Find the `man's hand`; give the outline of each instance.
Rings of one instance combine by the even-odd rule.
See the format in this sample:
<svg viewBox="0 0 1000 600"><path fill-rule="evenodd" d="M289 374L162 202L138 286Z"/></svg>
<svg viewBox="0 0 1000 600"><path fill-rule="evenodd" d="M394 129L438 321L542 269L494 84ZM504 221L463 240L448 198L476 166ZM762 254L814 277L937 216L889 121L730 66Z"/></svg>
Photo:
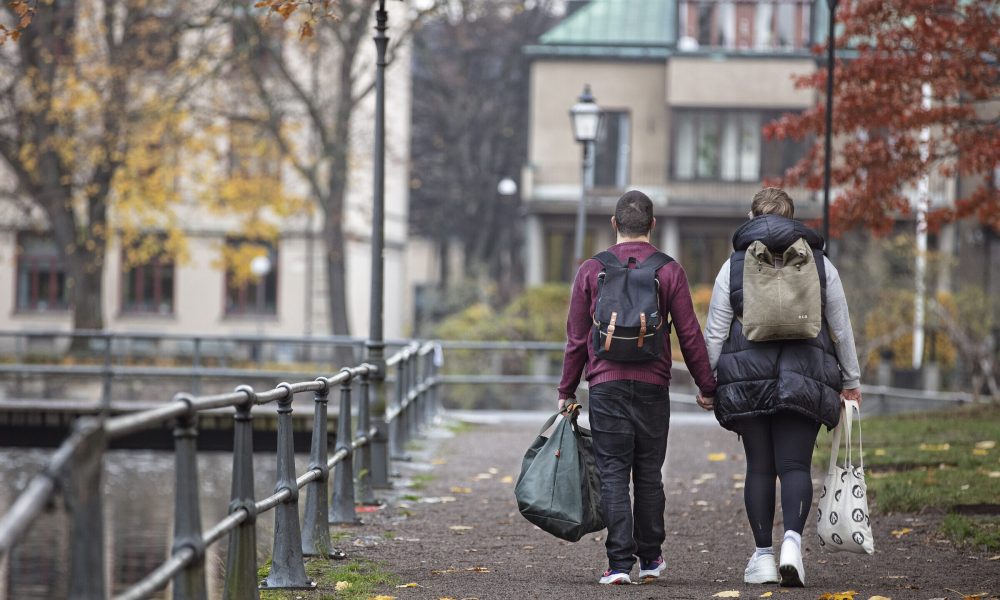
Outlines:
<svg viewBox="0 0 1000 600"><path fill-rule="evenodd" d="M849 401L853 401L857 402L860 408L862 400L862 396L860 388L853 389L846 389L842 390L841 395L842 400Z"/></svg>
<svg viewBox="0 0 1000 600"><path fill-rule="evenodd" d="M702 408L707 411L712 411L714 408L714 397L710 396L707 397L703 396L700 393L696 395L696 401L698 405Z"/></svg>
<svg viewBox="0 0 1000 600"><path fill-rule="evenodd" d="M558 401L558 410L561 411L563 410L568 400L564 398L560 398Z"/></svg>

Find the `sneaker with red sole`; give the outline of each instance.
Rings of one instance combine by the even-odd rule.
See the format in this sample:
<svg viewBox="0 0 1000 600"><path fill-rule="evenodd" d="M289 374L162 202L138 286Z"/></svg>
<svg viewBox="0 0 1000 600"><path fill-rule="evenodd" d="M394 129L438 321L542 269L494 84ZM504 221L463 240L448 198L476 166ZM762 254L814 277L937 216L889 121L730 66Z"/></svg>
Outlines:
<svg viewBox="0 0 1000 600"><path fill-rule="evenodd" d="M609 569L608 568L598 582L603 585L627 585L632 583L629 573L623 570Z"/></svg>

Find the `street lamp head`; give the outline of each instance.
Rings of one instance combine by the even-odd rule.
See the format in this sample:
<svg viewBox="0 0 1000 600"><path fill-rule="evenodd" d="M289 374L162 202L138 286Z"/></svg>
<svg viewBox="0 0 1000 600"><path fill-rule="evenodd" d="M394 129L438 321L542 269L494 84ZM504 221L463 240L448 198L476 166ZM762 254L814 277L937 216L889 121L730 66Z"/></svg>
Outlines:
<svg viewBox="0 0 1000 600"><path fill-rule="evenodd" d="M253 275L259 279L267 275L270 271L272 266L270 258L266 255L260 255L253 258L250 264L250 269Z"/></svg>
<svg viewBox="0 0 1000 600"><path fill-rule="evenodd" d="M601 112L591 92L589 84L585 84L583 92L576 103L570 110L571 121L576 142L592 142L596 140L598 135L601 117Z"/></svg>
<svg viewBox="0 0 1000 600"><path fill-rule="evenodd" d="M516 193L518 188L516 182L512 179L508 177L504 177L497 185L497 192L502 196L512 196Z"/></svg>

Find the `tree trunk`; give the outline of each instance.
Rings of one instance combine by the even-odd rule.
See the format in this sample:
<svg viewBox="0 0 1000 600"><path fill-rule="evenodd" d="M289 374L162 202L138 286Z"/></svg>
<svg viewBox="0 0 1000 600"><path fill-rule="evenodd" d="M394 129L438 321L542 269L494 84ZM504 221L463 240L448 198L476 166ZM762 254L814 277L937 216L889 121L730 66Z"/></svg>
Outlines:
<svg viewBox="0 0 1000 600"><path fill-rule="evenodd" d="M93 249L88 249L81 245L76 246L71 254L66 257L68 297L72 312L73 330L104 330L102 274L104 269L105 251L103 243L98 242ZM74 338L70 347L70 354L83 355L101 351L91 343L91 338Z"/></svg>
<svg viewBox="0 0 1000 600"><path fill-rule="evenodd" d="M346 254L345 241L340 210L324 212L324 223L325 263L327 278L327 301L331 335L350 335L346 301L347 294L346 273ZM338 347L334 353L339 367L354 366L356 361L352 349L345 347Z"/></svg>

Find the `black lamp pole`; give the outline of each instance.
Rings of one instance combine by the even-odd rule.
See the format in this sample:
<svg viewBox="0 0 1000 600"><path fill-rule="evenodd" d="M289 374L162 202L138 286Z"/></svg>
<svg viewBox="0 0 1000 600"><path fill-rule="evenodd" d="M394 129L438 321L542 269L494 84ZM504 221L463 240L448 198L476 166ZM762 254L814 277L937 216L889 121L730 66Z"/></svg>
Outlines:
<svg viewBox="0 0 1000 600"><path fill-rule="evenodd" d="M386 52L389 39L386 34L388 18L384 0L380 0L376 15L376 33L374 37L377 51L375 97L374 169L373 192L374 190L371 248L371 271L370 326L369 338L366 344L366 361L378 367L377 378L384 379L384 345L383 330L384 306L384 246L385 140L385 80Z"/></svg>
<svg viewBox="0 0 1000 600"><path fill-rule="evenodd" d="M830 242L830 193L832 142L832 124L835 44L835 19L838 0L827 0L829 12L828 23L827 75L826 98L825 132L824 180L823 213L823 236L828 250Z"/></svg>

